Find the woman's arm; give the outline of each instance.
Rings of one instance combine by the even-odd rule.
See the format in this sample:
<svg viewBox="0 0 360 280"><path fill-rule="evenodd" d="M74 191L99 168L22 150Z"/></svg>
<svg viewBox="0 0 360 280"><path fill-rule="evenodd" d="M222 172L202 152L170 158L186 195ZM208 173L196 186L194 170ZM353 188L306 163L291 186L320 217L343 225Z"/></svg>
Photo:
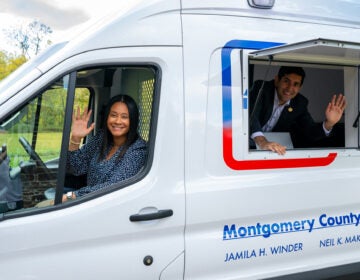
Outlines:
<svg viewBox="0 0 360 280"><path fill-rule="evenodd" d="M139 139L131 146L129 148L122 158L115 164L111 174L108 174L106 181L92 186L87 186L82 188L75 192L76 197L78 197L89 193L95 191L102 189L111 185L135 176L141 169L144 166L147 155L147 149L145 141Z"/></svg>

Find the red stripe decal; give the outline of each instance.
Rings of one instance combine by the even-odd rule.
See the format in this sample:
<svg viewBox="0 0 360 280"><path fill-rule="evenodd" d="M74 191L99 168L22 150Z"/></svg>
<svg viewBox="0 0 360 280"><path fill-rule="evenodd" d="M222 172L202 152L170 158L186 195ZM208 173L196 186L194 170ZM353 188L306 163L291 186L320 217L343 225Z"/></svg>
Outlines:
<svg viewBox="0 0 360 280"><path fill-rule="evenodd" d="M311 158L273 159L251 160L237 160L233 158L232 127L232 91L231 68L231 61L230 57L231 53L235 48L240 49L259 49L271 47L278 45L282 45L282 43L252 41L236 40L232 40L223 47L221 56L222 62L222 98L223 128L223 155L225 163L231 168L235 170L253 170L266 169L289 168L315 167L326 166L330 164L335 160L337 153L330 153L324 157ZM247 109L247 105L243 107Z"/></svg>
<svg viewBox="0 0 360 280"><path fill-rule="evenodd" d="M249 160L238 160L234 159L233 155L232 146L232 129L223 129L223 150L224 160L229 167L235 170L251 170L268 169L291 168L314 167L326 166L330 164L336 159L337 153L329 153L326 157L306 158L278 159Z"/></svg>

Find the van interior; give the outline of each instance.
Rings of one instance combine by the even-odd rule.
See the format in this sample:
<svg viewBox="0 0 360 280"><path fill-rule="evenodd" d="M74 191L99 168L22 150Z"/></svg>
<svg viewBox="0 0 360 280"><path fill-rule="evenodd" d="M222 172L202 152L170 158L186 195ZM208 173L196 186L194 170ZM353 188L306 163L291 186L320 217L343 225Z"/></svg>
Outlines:
<svg viewBox="0 0 360 280"><path fill-rule="evenodd" d="M96 126L92 133L82 142L85 143L102 128L104 121L104 108L111 97L118 94L128 94L137 102L140 116L138 131L140 136L147 142L151 141L151 128L155 114L153 108L157 74L156 67L149 65L105 65L77 70L49 83L44 90L39 92L30 100L0 124L1 131L0 138L9 157L8 167L10 175L9 186L0 199L1 212L5 212L34 207L40 202L46 199L51 190L62 193L63 186L77 189L86 186L86 174L79 176L72 175L65 170L67 149L70 133L72 112L79 106L82 110L87 107L92 110L92 117L91 122L95 122ZM10 195L15 189L17 193Z"/></svg>
<svg viewBox="0 0 360 280"><path fill-rule="evenodd" d="M359 108L358 104L359 74L358 66L360 62L358 46L344 43L334 42L330 40L317 39L291 45L287 45L254 52L250 57L249 62L249 89L255 80L272 80L276 76L280 66L298 66L303 68L306 74L305 80L300 93L304 95L308 100L308 110L316 123L322 123L325 118L325 109L334 94L344 94L347 100L347 106L343 116L339 122L333 129L330 136L314 144L313 148L358 148L358 130Z"/></svg>

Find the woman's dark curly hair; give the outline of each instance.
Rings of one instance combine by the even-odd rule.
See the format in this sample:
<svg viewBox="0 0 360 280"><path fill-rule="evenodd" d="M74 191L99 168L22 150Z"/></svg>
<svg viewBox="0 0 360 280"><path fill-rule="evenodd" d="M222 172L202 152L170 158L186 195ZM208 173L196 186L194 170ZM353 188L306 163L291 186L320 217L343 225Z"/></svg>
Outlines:
<svg viewBox="0 0 360 280"><path fill-rule="evenodd" d="M127 135L127 139L117 159L119 161L126 152L130 145L134 143L139 137L138 131L139 115L139 111L136 103L133 98L127 95L117 95L112 97L108 103L105 109L104 119L103 120L104 124L103 125L104 129L103 138L102 144L100 152L99 161L105 158L109 147L113 144L113 136L107 127L107 120L110 114L110 110L114 103L119 102L124 103L127 107L129 112L130 124L129 130Z"/></svg>

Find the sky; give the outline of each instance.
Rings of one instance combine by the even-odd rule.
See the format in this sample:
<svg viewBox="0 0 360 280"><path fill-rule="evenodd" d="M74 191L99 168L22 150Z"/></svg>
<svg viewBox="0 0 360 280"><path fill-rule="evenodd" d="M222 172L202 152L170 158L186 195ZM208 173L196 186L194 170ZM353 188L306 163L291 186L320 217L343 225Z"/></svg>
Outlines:
<svg viewBox="0 0 360 280"><path fill-rule="evenodd" d="M0 49L12 53L20 52L11 43L9 39L6 35L6 30L17 29L27 25L35 19L49 26L53 31L50 38L52 42L62 41L64 38L71 37L69 34L73 34L75 30L81 28L82 25L86 24L90 21L95 21L108 14L113 12L125 2L130 0L42 0L0 0Z"/></svg>

